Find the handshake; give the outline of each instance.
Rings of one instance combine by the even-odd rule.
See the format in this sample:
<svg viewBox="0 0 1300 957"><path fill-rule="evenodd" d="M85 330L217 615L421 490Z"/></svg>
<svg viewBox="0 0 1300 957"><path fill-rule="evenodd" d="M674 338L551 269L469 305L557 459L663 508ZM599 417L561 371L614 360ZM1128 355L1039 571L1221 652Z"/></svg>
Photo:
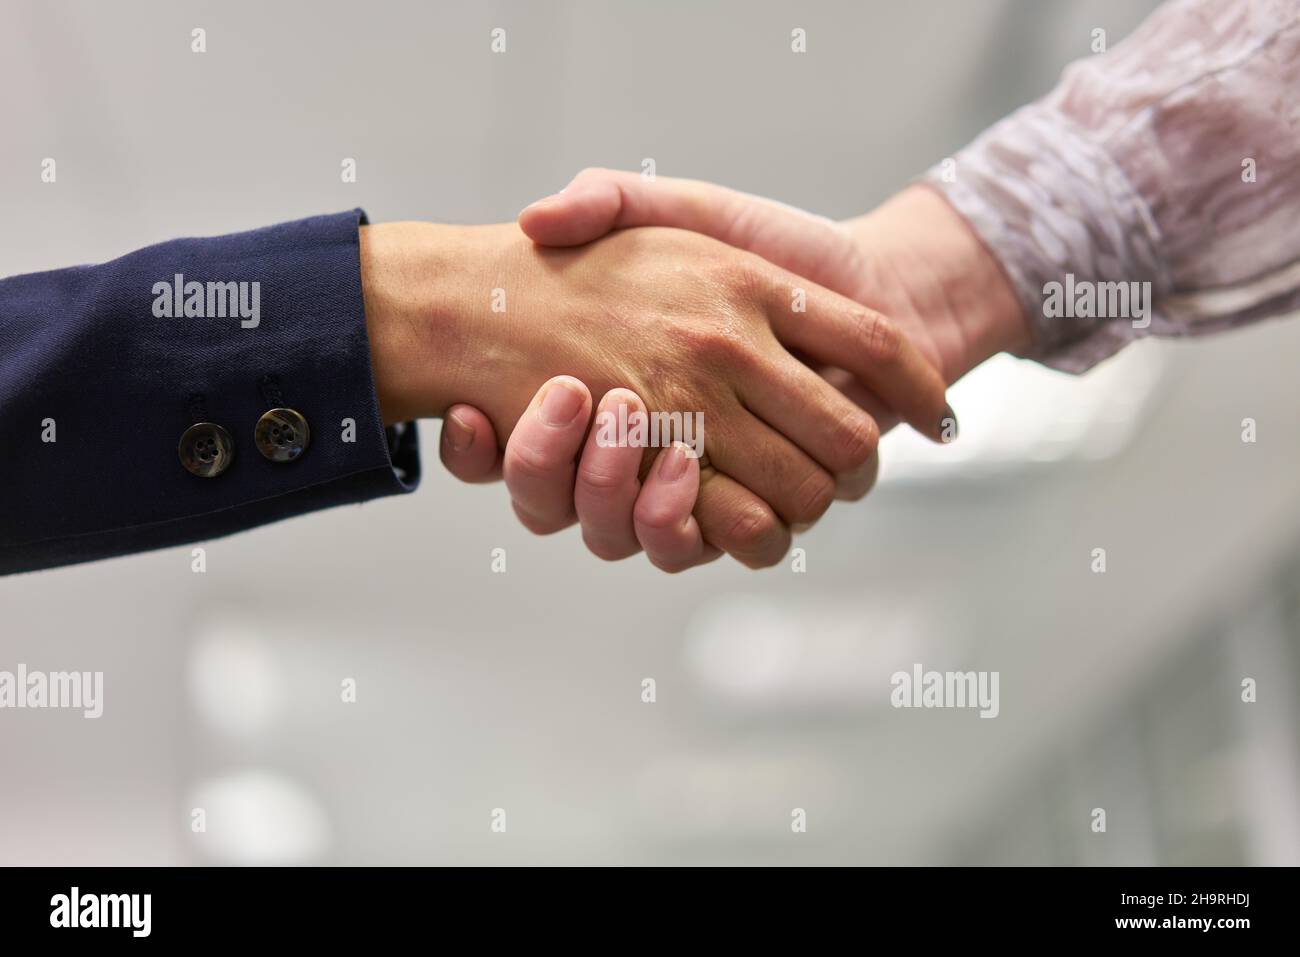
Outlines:
<svg viewBox="0 0 1300 957"><path fill-rule="evenodd" d="M997 261L942 196L913 185L870 214L840 223L711 184L587 169L560 193L525 208L516 224L469 226L398 223L362 227L361 245L363 291L376 385L384 423L443 416L441 460L456 477L473 483L505 478L517 516L529 530L544 535L580 522L586 546L601 559L619 560L644 550L654 565L672 573L729 554L750 567L772 566L787 553L792 533L817 521L835 499L860 499L875 481L879 435L901 421L938 443L956 438L957 421L945 398L945 387L988 356L1027 345L1029 335L1021 308Z"/></svg>

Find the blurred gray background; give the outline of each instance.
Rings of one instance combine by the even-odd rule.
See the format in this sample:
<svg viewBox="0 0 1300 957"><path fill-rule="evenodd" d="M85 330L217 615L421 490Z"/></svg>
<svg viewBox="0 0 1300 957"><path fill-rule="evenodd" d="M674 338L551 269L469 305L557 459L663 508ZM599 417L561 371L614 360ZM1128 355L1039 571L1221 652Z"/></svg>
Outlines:
<svg viewBox="0 0 1300 957"><path fill-rule="evenodd" d="M207 545L207 574L192 574L189 547L0 581L0 669L103 670L106 714L97 722L63 711L0 711L0 864L256 863L1300 863L1300 440L1300 323L1291 320L1194 343L1146 343L1079 380L1003 358L957 387L964 437L941 462L902 433L886 441L884 481L866 502L838 506L800 541L808 567L749 572L729 562L667 578L639 559L608 566L586 554L575 531L536 540L515 524L502 487L459 486L438 465L436 422L424 430L425 482L417 495L307 516ZM374 220L503 221L589 164L712 179L840 218L867 210L1010 110L1050 89L1067 61L1088 54L1094 27L1117 43L1154 5L1134 0L658 3L6 2L1 36L0 275L103 260L172 236L213 234L362 205ZM919 662L927 668L1000 671L1001 715L891 709L889 675ZM58 160L58 183L40 183L42 158ZM358 160L358 182L340 183L342 158ZM489 52L492 28L507 29L507 53ZM1258 703L1241 703L1242 678L1258 681ZM190 53L192 28L207 30L207 53ZM807 30L808 53L790 53L794 27ZM807 811L808 833L791 833L791 809ZM1107 810L1107 833L1091 832L1092 808ZM1242 443L1242 419L1257 420L1258 442ZM1107 573L1091 571L1093 548L1106 548ZM507 573L490 570L494 548L506 549ZM507 811L506 834L489 829L495 808ZM356 680L357 703L339 700L345 678ZM657 682L656 703L641 702L643 678ZM191 830L194 807L206 810L206 832Z"/></svg>

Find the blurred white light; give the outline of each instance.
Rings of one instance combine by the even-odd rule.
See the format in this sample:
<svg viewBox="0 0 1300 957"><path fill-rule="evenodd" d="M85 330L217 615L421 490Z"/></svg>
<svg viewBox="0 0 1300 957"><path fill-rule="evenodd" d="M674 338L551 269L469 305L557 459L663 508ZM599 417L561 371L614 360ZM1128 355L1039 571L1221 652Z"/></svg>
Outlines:
<svg viewBox="0 0 1300 957"><path fill-rule="evenodd" d="M284 865L310 863L325 851L329 842L329 826L324 810L310 793L287 777L270 771L250 770L214 778L200 784L191 795L190 807L203 809L206 831L192 835L200 849L218 862L244 865Z"/></svg>
<svg viewBox="0 0 1300 957"><path fill-rule="evenodd" d="M880 481L949 480L984 477L1038 463L1105 459L1118 453L1137 431L1160 375L1162 363L1157 342L1139 342L1080 377L1066 374L1003 354L992 358L951 387L948 398L959 419L960 437L949 445L937 445L907 427L897 428L882 440Z"/></svg>
<svg viewBox="0 0 1300 957"><path fill-rule="evenodd" d="M276 700L275 667L268 644L248 626L233 621L224 623L218 616L215 622L204 626L194 641L188 661L187 672L190 700L200 719L209 730L231 737L250 737L263 731L272 721Z"/></svg>
<svg viewBox="0 0 1300 957"><path fill-rule="evenodd" d="M959 650L951 643L961 633L950 612L941 612L928 601L897 595L892 601L843 599L830 595L810 595L796 598L789 595L729 594L710 599L691 616L685 628L685 665L704 690L731 704L764 709L853 710L889 705L889 675L940 655L951 662Z"/></svg>

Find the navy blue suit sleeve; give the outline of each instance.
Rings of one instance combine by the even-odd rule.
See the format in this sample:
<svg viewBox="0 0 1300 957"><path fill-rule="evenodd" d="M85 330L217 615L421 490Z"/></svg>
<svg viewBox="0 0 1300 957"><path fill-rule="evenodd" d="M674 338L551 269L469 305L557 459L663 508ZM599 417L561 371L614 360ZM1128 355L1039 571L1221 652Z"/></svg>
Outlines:
<svg viewBox="0 0 1300 957"><path fill-rule="evenodd" d="M386 430L381 421L373 378L361 290L358 229L365 214L356 210L221 237L172 240L103 264L0 279L0 574L33 570L209 539L306 512L413 490L420 476L416 425ZM254 428L261 414L279 405L300 411L311 428L311 442L296 462L273 462L254 444ZM221 424L233 438L234 453L224 473L205 479L186 471L177 453L181 434L198 420ZM192 282L232 292L228 310L210 296L189 309L163 289Z"/></svg>

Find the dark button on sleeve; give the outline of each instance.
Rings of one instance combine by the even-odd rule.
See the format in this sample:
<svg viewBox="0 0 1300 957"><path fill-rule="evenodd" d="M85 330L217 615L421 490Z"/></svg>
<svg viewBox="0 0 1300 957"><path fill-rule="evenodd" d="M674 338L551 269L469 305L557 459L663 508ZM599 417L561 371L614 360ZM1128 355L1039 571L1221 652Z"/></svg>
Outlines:
<svg viewBox="0 0 1300 957"><path fill-rule="evenodd" d="M275 408L264 413L257 422L254 435L255 444L264 457L274 462L290 462L299 458L306 450L310 441L310 429L304 416L295 410L287 408Z"/></svg>
<svg viewBox="0 0 1300 957"><path fill-rule="evenodd" d="M228 468L233 458L234 446L230 433L220 425L209 422L200 422L192 425L182 434L178 448L178 453L181 463L187 471L199 477L210 478L218 476Z"/></svg>

